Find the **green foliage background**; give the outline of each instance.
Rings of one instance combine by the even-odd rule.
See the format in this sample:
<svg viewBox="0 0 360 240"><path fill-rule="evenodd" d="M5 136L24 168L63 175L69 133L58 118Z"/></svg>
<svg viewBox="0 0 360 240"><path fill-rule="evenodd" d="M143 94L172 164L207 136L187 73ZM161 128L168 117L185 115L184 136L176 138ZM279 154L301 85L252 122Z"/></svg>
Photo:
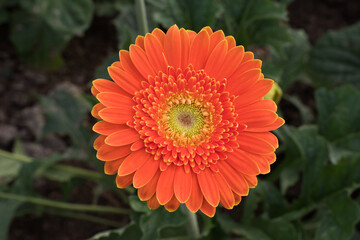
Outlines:
<svg viewBox="0 0 360 240"><path fill-rule="evenodd" d="M213 220L198 213L202 239L293 240L360 240L360 228L356 226L360 219L360 90L360 22L342 30L328 32L311 47L304 31L291 29L288 24L286 5L292 0L146 0L150 29L160 26L166 29L173 24L198 31L205 26L210 26L214 29L223 29L226 35L233 35L238 43L248 48L265 47L269 54L263 62L263 73L277 82L285 93L282 97L299 113L300 126L285 125L275 132L280 140L279 157L270 174L260 177L257 185L234 211L223 211L219 208ZM16 216L31 213L67 214L67 217L77 217L65 206L66 211L62 212L54 202L46 203L33 189L32 180L41 176L60 182L64 187L64 200L60 203L66 203L68 192L79 179L89 179L95 182L100 190L94 198L107 189L114 189L129 210L121 209L113 214L129 214L131 221L125 226L118 223L94 218L88 213L83 217L117 228L93 236L88 240L149 239L187 239L186 215L180 210L170 214L161 208L152 212L137 197L133 189L117 190L113 178L102 175L102 165L96 159L91 145L94 138L83 121L89 112L93 103L89 97L65 87L54 90L51 94L40 98L47 119L43 134L59 134L68 136L73 144L62 154L52 156L46 159L32 159L24 155L20 141L16 142L12 153L0 152L0 239L6 239L10 223ZM0 22L7 22L11 29L9 37L21 59L33 67L49 70L59 69L64 63L61 54L71 38L82 35L89 26L94 15L113 17L118 36L119 48L127 48L139 32L133 1L97 0L56 1L42 0L22 0L4 1L0 2ZM303 102L301 96L286 93L296 81L314 88L317 115ZM90 162L98 172L66 166L60 162L67 159L76 159ZM97 71L96 77L108 77L105 68L118 56L115 52ZM280 108L280 114L287 114Z"/></svg>

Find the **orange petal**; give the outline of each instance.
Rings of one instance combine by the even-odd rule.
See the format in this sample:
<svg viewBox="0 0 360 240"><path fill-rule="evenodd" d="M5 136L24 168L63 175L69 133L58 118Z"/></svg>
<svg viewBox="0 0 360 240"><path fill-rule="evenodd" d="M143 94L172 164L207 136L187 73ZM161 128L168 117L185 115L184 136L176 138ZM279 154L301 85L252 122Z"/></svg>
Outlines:
<svg viewBox="0 0 360 240"><path fill-rule="evenodd" d="M147 204L150 209L157 209L160 205L156 197L156 195L152 196L147 202Z"/></svg>
<svg viewBox="0 0 360 240"><path fill-rule="evenodd" d="M226 78L228 79L235 71L238 67L239 66L244 54L244 47L242 46L237 46L228 51L228 52L222 65L220 69L215 75L215 79L221 79Z"/></svg>
<svg viewBox="0 0 360 240"><path fill-rule="evenodd" d="M223 31L221 30L219 30L214 33L210 35L210 43L209 50L212 51L215 47L219 43L225 39L225 36Z"/></svg>
<svg viewBox="0 0 360 240"><path fill-rule="evenodd" d="M155 28L152 32L153 35L157 37L160 42L163 47L164 45L165 37L165 33L161 30L159 28Z"/></svg>
<svg viewBox="0 0 360 240"><path fill-rule="evenodd" d="M213 33L212 29L208 26L204 27L201 29L201 31L204 30L208 32L209 36L212 34L213 34Z"/></svg>
<svg viewBox="0 0 360 240"><path fill-rule="evenodd" d="M97 79L92 82L92 83L95 88L98 92L113 92L121 94L123 94L127 95L128 93L121 88L114 82L109 80L103 79Z"/></svg>
<svg viewBox="0 0 360 240"><path fill-rule="evenodd" d="M152 67L155 71L156 72L161 71L165 74L167 72L168 64L164 55L164 52L163 47L160 42L154 35L150 34L146 34L145 39L145 51L150 64L152 65Z"/></svg>
<svg viewBox="0 0 360 240"><path fill-rule="evenodd" d="M179 27L178 29L177 25L173 25L173 26L169 28L166 34L164 44L164 49L166 58L170 66L174 67L175 69L181 66L181 51L182 53L181 45L181 41Z"/></svg>
<svg viewBox="0 0 360 240"><path fill-rule="evenodd" d="M233 192L232 192L230 187L223 176L222 175L217 173L218 174L214 174L215 180L216 180L219 187L220 197L220 204L224 207L228 209L232 209L235 203Z"/></svg>
<svg viewBox="0 0 360 240"><path fill-rule="evenodd" d="M122 146L126 145L131 144L140 139L140 137L139 133L135 130L131 128L129 128L127 129L121 130L110 135L105 139L106 144L110 145L111 146Z"/></svg>
<svg viewBox="0 0 360 240"><path fill-rule="evenodd" d="M256 132L252 133L243 133L246 135L251 135L251 136L260 138L266 141L272 145L275 149L278 148L278 140L276 136L272 133L268 132Z"/></svg>
<svg viewBox="0 0 360 240"><path fill-rule="evenodd" d="M262 174L266 174L270 172L270 165L267 161L255 160L260 170L261 175Z"/></svg>
<svg viewBox="0 0 360 240"><path fill-rule="evenodd" d="M237 109L237 112L242 113L240 112L245 112L260 109L266 109L275 112L277 111L277 107L274 101L268 99L266 100L260 100L249 105L245 106L242 107Z"/></svg>
<svg viewBox="0 0 360 240"><path fill-rule="evenodd" d="M193 212L197 212L200 208L202 204L203 200L203 196L198 182L196 174L191 172L192 178L192 184L190 197L188 201L186 203L187 208L191 211Z"/></svg>
<svg viewBox="0 0 360 240"><path fill-rule="evenodd" d="M148 79L148 76L151 75L151 76L155 75L155 73L148 60L148 59L144 50L136 45L131 45L130 48L130 55L131 59L134 64L134 65L143 77L143 78Z"/></svg>
<svg viewBox="0 0 360 240"><path fill-rule="evenodd" d="M155 194L156 190L157 183L161 173L162 172L158 171L156 173L150 181L144 186L138 189L138 195L140 200L145 201L149 200Z"/></svg>
<svg viewBox="0 0 360 240"><path fill-rule="evenodd" d="M99 111L103 110L105 107L102 103L98 103L95 105L94 106L91 112L91 113L94 118L101 119L101 116L99 115Z"/></svg>
<svg viewBox="0 0 360 240"><path fill-rule="evenodd" d="M244 178L248 184L250 188L255 188L255 187L257 184L258 183L257 178L256 176L252 176L244 174L243 175Z"/></svg>
<svg viewBox="0 0 360 240"><path fill-rule="evenodd" d="M236 47L236 42L234 37L232 36L228 36L225 38L228 42L228 48L229 50L235 47Z"/></svg>
<svg viewBox="0 0 360 240"><path fill-rule="evenodd" d="M255 133L247 133L243 132L238 135L238 138L239 148L244 151L256 154L259 154L264 155L269 154L275 151L275 148L268 142L263 139L253 135L251 135Z"/></svg>
<svg viewBox="0 0 360 240"><path fill-rule="evenodd" d="M217 206L220 200L220 196L218 187L212 172L209 168L205 168L205 169L198 174L197 173L197 177L199 184L200 188L205 198L209 204L215 207Z"/></svg>
<svg viewBox="0 0 360 240"><path fill-rule="evenodd" d="M249 188L244 178L240 175L228 164L226 160L225 161L221 161L217 164L220 171L220 173L225 179L233 191L238 194L243 196L244 195L248 195Z"/></svg>
<svg viewBox="0 0 360 240"><path fill-rule="evenodd" d="M107 122L115 124L124 124L128 122L130 119L131 121L134 114L134 113L133 109L125 108L118 108L120 107L114 108L108 108L110 107L102 109L99 113L99 116L104 120Z"/></svg>
<svg viewBox="0 0 360 240"><path fill-rule="evenodd" d="M138 71L136 67L134 65L130 57L130 55L129 51L121 50L119 53L119 54L121 65L123 68L123 70L127 72L140 82L143 80L145 80Z"/></svg>
<svg viewBox="0 0 360 240"><path fill-rule="evenodd" d="M262 62L261 60L253 59L251 60L246 61L248 62L242 62L236 70L237 71L232 74L237 75L238 75L243 73L249 70L254 69L260 69L262 64ZM244 56L245 58L245 53Z"/></svg>
<svg viewBox="0 0 360 240"><path fill-rule="evenodd" d="M189 36L190 42L190 47L193 41L197 35L197 33L191 30L186 30Z"/></svg>
<svg viewBox="0 0 360 240"><path fill-rule="evenodd" d="M264 79L258 81L248 89L241 96L236 99L234 103L236 107L241 107L252 103L264 97L271 89L273 85L273 80L268 79ZM246 89L246 88L247 87L243 88Z"/></svg>
<svg viewBox="0 0 360 240"><path fill-rule="evenodd" d="M106 161L104 166L104 170L105 174L112 175L117 173L118 171L118 169L121 164L125 158L120 158L122 159L118 159L113 161Z"/></svg>
<svg viewBox="0 0 360 240"><path fill-rule="evenodd" d="M235 95L239 95L246 91L250 86L253 86L260 77L261 71L260 69L252 69L250 70L235 77L237 78L229 78L227 88L231 93ZM242 96L239 97L243 98Z"/></svg>
<svg viewBox="0 0 360 240"><path fill-rule="evenodd" d="M144 186L153 178L157 171L159 171L159 161L155 160L150 158L150 159L145 162L136 172L134 176L134 179L133 184L135 188L140 188Z"/></svg>
<svg viewBox="0 0 360 240"><path fill-rule="evenodd" d="M251 160L247 153L239 149L234 149L234 151L227 154L228 158L225 160L237 171L245 174L252 175L256 175L260 173L260 171L256 163Z"/></svg>
<svg viewBox="0 0 360 240"><path fill-rule="evenodd" d="M217 45L216 46L209 56L204 69L207 74L211 77L215 77L215 76L218 72L220 68L223 63L226 56L228 47L227 45L227 41L225 40L223 40Z"/></svg>
<svg viewBox="0 0 360 240"><path fill-rule="evenodd" d="M241 196L237 194L234 192L233 192L235 200L235 205L238 205L241 201Z"/></svg>
<svg viewBox="0 0 360 240"><path fill-rule="evenodd" d="M157 186L156 191L156 196L160 204L163 205L170 201L174 193L174 179L175 171L176 167L172 165L169 165L167 169L161 173Z"/></svg>
<svg viewBox="0 0 360 240"><path fill-rule="evenodd" d="M189 56L190 44L190 39L187 31L183 28L180 29L181 48L181 68L184 69L188 66L189 62L188 60Z"/></svg>
<svg viewBox="0 0 360 240"><path fill-rule="evenodd" d="M95 123L93 127L93 131L100 134L105 135L109 135L115 132L126 129L130 129L129 128L127 125L119 124L114 124L104 121L100 121L96 123Z"/></svg>
<svg viewBox="0 0 360 240"><path fill-rule="evenodd" d="M135 45L143 49L143 50L145 49L144 44L144 37L139 35L139 37L138 35L135 41Z"/></svg>
<svg viewBox="0 0 360 240"><path fill-rule="evenodd" d="M153 159L153 157L151 154L147 153L146 153L144 149L143 149L136 152L133 152L127 156L119 168L118 173L119 176L122 176L127 175L132 173L141 167L145 164L145 162L149 161Z"/></svg>
<svg viewBox="0 0 360 240"><path fill-rule="evenodd" d="M104 92L103 93L99 93L97 96L97 99L103 104L108 107L122 107L126 106L130 108L132 108L132 107L135 103L130 97L116 93L106 92L108 93Z"/></svg>
<svg viewBox="0 0 360 240"><path fill-rule="evenodd" d="M98 136L95 140L93 144L94 149L97 150L103 145L105 144L105 140L106 136L101 135L99 136Z"/></svg>
<svg viewBox="0 0 360 240"><path fill-rule="evenodd" d="M269 172L270 172L270 164L266 157L266 155L262 155L247 153L247 155L250 159L256 163L259 168L261 174L265 174Z"/></svg>
<svg viewBox="0 0 360 240"><path fill-rule="evenodd" d="M136 151L141 149L144 148L144 144L143 140L139 140L137 141L132 144L130 149L132 150L130 151Z"/></svg>
<svg viewBox="0 0 360 240"><path fill-rule="evenodd" d="M247 51L247 53L246 51L242 60L241 64L243 64L248 61L254 59L254 55L253 52L249 51Z"/></svg>
<svg viewBox="0 0 360 240"><path fill-rule="evenodd" d="M275 122L278 117L278 116L275 112L267 110L255 110L251 111L239 113L238 119L240 120L238 121L247 125L247 128L254 128L269 125Z"/></svg>
<svg viewBox="0 0 360 240"><path fill-rule="evenodd" d="M98 150L97 154L97 158L103 161L112 161L126 156L131 153L129 146L116 147L110 146L106 144L103 144Z"/></svg>
<svg viewBox="0 0 360 240"><path fill-rule="evenodd" d="M175 194L170 201L164 205L165 209L170 212L175 212L173 211L177 210L180 205L180 203L175 196Z"/></svg>
<svg viewBox="0 0 360 240"><path fill-rule="evenodd" d="M119 68L112 66L107 68L109 69L108 70L109 74L111 77L123 90L132 95L140 89L141 89L140 79L137 79L135 78L127 72Z"/></svg>
<svg viewBox="0 0 360 240"><path fill-rule="evenodd" d="M121 176L117 175L116 178L116 183L118 188L125 188L129 186L130 185L131 185L133 177L133 174L130 174L126 176Z"/></svg>
<svg viewBox="0 0 360 240"><path fill-rule="evenodd" d="M100 93L93 85L91 88L91 91L92 95L96 97L97 94Z"/></svg>
<svg viewBox="0 0 360 240"><path fill-rule="evenodd" d="M190 198L192 182L192 178L191 173L186 173L183 167L178 167L176 170L175 176L174 179L174 192L176 197L181 203L185 203Z"/></svg>
<svg viewBox="0 0 360 240"><path fill-rule="evenodd" d="M265 159L270 163L268 164L273 164L276 160L276 154L274 153L273 153L266 155L262 155L264 159Z"/></svg>
<svg viewBox="0 0 360 240"><path fill-rule="evenodd" d="M189 60L189 64L190 62L193 66L195 70L198 70L203 69L207 60L209 52L209 43L210 45L209 34L204 30L203 30L199 32L199 33L195 38L190 47Z"/></svg>
<svg viewBox="0 0 360 240"><path fill-rule="evenodd" d="M213 217L215 215L216 209L216 208L211 205L204 199L204 200L200 209L203 213L209 217Z"/></svg>
<svg viewBox="0 0 360 240"><path fill-rule="evenodd" d="M285 120L280 117L278 117L274 123L265 126L261 126L253 127L249 129L245 129L245 131L252 132L262 132L271 131L276 129L283 125L285 122Z"/></svg>

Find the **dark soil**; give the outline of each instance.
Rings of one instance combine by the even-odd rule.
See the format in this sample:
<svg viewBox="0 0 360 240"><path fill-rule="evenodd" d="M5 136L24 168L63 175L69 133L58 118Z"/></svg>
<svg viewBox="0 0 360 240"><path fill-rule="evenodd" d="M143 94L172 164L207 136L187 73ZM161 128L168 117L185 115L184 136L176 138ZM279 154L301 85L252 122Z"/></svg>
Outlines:
<svg viewBox="0 0 360 240"><path fill-rule="evenodd" d="M295 0L288 6L290 25L294 28L304 29L308 35L310 42L313 43L320 37L329 30L334 30L343 28L360 20L360 2L357 0Z"/></svg>
<svg viewBox="0 0 360 240"><path fill-rule="evenodd" d="M95 18L89 30L81 37L77 37L71 40L63 55L67 65L57 72L47 73L31 69L19 61L14 50L7 37L3 37L0 42L0 131L2 135L0 139L0 149L10 150L17 136L21 139L29 155L35 157L43 157L54 151L61 151L67 144L65 140L52 135L44 140L40 138L41 134L39 130L44 122L36 96L48 93L58 85L67 82L75 85L82 91L89 92L89 82L93 79L95 68L100 65L107 56L116 51L117 43L115 31L110 19L104 18ZM359 20L360 5L358 0L295 0L288 6L290 25L294 28L303 28L309 36L309 40L313 43L327 31L333 29L339 29L354 23ZM49 214L39 215L25 215L17 218L11 225L10 240L78 240L85 239L100 231L112 228L108 226L92 223L87 221L64 218ZM70 192L69 201L79 203L89 204L95 187L91 183L83 182ZM42 179L35 186L38 193L51 199L62 199L60 184L51 181ZM316 114L312 88L301 84L289 89L288 93L296 93ZM300 125L298 111L288 102L284 99L279 107L286 113L287 124ZM120 206L120 201L114 193L106 192L99 198L102 205ZM103 215L101 216L125 224L129 219L119 216ZM2 36L8 36L9 30L7 26L1 24L0 31ZM48 147L50 141L54 147Z"/></svg>

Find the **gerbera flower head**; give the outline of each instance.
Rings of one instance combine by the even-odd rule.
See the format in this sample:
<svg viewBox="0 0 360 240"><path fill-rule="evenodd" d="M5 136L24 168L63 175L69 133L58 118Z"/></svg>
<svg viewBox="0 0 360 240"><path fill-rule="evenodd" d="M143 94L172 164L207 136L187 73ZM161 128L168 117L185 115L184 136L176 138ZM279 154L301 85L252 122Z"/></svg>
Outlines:
<svg viewBox="0 0 360 240"><path fill-rule="evenodd" d="M119 188L124 188L132 184L138 191L139 198L147 203L150 209L154 209L163 204L168 211L175 211L182 202L193 212L200 210L208 216L213 216L218 205L231 209L241 201L241 197L248 195L249 189L257 185L257 175L268 173L276 157L274 152L278 145L278 140L270 131L279 128L285 121L276 114L277 107L274 102L263 98L273 85L273 81L265 78L261 71L261 61L254 59L253 53L244 51L243 46L237 46L233 37L224 35L222 31L213 32L208 26L197 33L173 25L166 33L157 28L151 33L137 37L135 44L131 45L128 51L120 50L120 61L115 62L107 69L113 81L102 79L93 80L92 94L100 101L92 110L93 116L101 120L94 125L93 130L101 135L93 143L99 159L105 162L105 174L116 174L116 183Z"/></svg>

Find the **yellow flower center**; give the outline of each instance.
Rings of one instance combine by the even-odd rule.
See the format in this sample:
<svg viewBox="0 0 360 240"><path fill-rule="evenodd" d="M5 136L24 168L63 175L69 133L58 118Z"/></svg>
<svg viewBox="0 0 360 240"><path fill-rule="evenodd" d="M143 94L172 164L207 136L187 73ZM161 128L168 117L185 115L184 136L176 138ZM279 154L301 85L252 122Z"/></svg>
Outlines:
<svg viewBox="0 0 360 240"><path fill-rule="evenodd" d="M169 116L168 124L173 131L182 136L189 138L200 133L204 126L205 125L204 116L200 108L191 104L179 104L172 106L167 115Z"/></svg>

